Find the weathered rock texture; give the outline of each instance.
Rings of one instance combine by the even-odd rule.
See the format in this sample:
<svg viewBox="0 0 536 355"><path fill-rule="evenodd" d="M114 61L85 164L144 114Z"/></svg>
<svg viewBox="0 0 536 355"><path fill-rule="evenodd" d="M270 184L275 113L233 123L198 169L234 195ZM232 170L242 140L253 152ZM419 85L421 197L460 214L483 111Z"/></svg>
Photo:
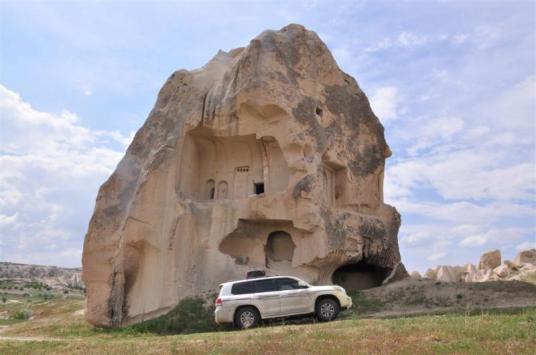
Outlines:
<svg viewBox="0 0 536 355"><path fill-rule="evenodd" d="M514 263L518 265L527 264L529 264L536 265L536 249L530 249L523 251L519 252L514 260Z"/></svg>
<svg viewBox="0 0 536 355"><path fill-rule="evenodd" d="M501 265L501 254L500 250L494 250L485 253L481 255L478 267L479 270L482 270L493 269Z"/></svg>
<svg viewBox="0 0 536 355"><path fill-rule="evenodd" d="M30 282L39 282L57 290L64 290L72 288L83 289L84 285L81 280L81 268L66 268L51 266L24 264L5 262L0 262L0 281L5 280L14 281L23 284Z"/></svg>
<svg viewBox="0 0 536 355"><path fill-rule="evenodd" d="M214 290L223 281L243 278L248 270L265 269L269 275L289 274L301 277L314 284L335 282L352 289L368 288L407 274L400 260L397 237L401 217L394 208L383 203L384 161L391 153L385 140L382 126L372 111L367 98L354 79L340 70L329 51L316 34L298 25L290 25L278 31L266 31L250 42L249 46L219 53L200 70L175 72L161 89L155 106L114 173L101 187L85 241L83 257L83 278L87 288L87 319L93 324L103 326L122 326L164 313L185 297Z"/></svg>
<svg viewBox="0 0 536 355"><path fill-rule="evenodd" d="M533 259L536 255L536 249L529 249L518 253L514 262L506 260L501 266L501 254L499 250L490 251L485 253L481 256L478 269L474 264L468 264L464 266L448 266L442 265L427 270L425 274L425 278L438 281L447 282L473 282L504 281L517 280L533 282L536 277L536 260Z"/></svg>

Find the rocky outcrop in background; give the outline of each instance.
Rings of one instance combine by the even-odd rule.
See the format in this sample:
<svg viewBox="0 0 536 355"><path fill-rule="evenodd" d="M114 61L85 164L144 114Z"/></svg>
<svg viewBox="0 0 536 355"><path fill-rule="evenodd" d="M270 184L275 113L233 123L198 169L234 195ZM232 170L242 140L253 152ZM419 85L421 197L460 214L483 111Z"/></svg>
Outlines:
<svg viewBox="0 0 536 355"><path fill-rule="evenodd" d="M501 252L497 250L490 251L482 254L478 266L472 264L468 264L464 266L453 266L441 265L427 270L423 278L444 282L474 282L518 280L523 280L532 279L536 283L536 248L519 252L513 261L506 260L501 265ZM417 272L411 272L411 278L420 279L421 275Z"/></svg>
<svg viewBox="0 0 536 355"><path fill-rule="evenodd" d="M215 291L221 282L245 278L247 271L263 269L270 275L294 275L314 284L337 283L351 290L374 287L407 275L400 258L397 236L401 218L396 209L383 203L383 179L385 159L391 155L381 124L372 111L366 96L352 77L340 70L329 50L316 34L299 25L290 25L278 31L265 31L243 48L220 52L200 70L180 70L171 75L160 91L155 106L113 174L101 187L85 241L83 255L83 276L87 289L87 320L95 325L117 327L141 321L167 312L184 297Z"/></svg>
<svg viewBox="0 0 536 355"><path fill-rule="evenodd" d="M20 282L39 282L53 289L77 288L82 289L84 285L81 279L81 268L66 268L50 266L23 264L4 262L0 262L0 280L12 280Z"/></svg>

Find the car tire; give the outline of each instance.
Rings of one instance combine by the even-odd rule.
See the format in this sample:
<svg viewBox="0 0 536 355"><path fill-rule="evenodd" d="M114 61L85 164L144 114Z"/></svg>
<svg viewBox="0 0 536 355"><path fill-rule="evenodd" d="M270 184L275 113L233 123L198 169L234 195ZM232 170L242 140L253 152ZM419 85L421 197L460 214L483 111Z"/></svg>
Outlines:
<svg viewBox="0 0 536 355"><path fill-rule="evenodd" d="M334 320L337 316L340 310L338 303L334 300L330 298L325 298L318 301L316 305L316 316L319 321L324 322Z"/></svg>
<svg viewBox="0 0 536 355"><path fill-rule="evenodd" d="M253 307L243 307L238 310L235 314L234 320L235 326L241 329L248 329L257 326L260 320L260 316L257 310Z"/></svg>

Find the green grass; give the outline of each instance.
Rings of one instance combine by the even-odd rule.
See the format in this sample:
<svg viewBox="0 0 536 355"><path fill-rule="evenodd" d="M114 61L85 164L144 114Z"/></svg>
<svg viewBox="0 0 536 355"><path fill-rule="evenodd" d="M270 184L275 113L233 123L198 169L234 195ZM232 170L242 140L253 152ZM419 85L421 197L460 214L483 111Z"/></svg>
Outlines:
<svg viewBox="0 0 536 355"><path fill-rule="evenodd" d="M297 323L291 321L267 323L255 329L244 331L228 331L215 325L212 319L212 302L199 298L187 298L169 313L161 317L119 330L95 328L88 324L78 312L84 305L84 299L73 297L59 297L45 301L38 298L9 304L11 315L18 310L31 309L33 318L24 320L10 320L1 335L19 337L43 337L32 341L0 340L0 354L46 354L57 353L80 354L275 354L283 353L304 354L367 354L371 353L434 354L458 353L477 354L532 354L536 344L536 308L518 308L507 313L496 311L461 312L444 315L428 315L387 319L362 318L383 308L385 303L358 292L352 294L354 305L351 310L342 313L339 320L327 323L318 323L307 320Z"/></svg>
<svg viewBox="0 0 536 355"><path fill-rule="evenodd" d="M380 300L372 298L367 298L362 292L358 291L350 291L349 295L352 299L352 307L347 314L349 313L358 315L363 314L374 312L381 310L385 303Z"/></svg>
<svg viewBox="0 0 536 355"><path fill-rule="evenodd" d="M35 354L58 353L83 354L160 354L244 354L248 353L267 354L289 353L302 354L364 354L373 353L432 354L455 353L482 354L500 354L504 353L531 354L536 345L536 310L530 309L518 314L482 314L473 316L457 315L426 316L392 319L353 319L324 323L262 327L246 331L217 332L182 335L159 335L152 333L125 334L124 332L98 332L86 337L78 337L53 340L25 342L17 341L0 341L0 353Z"/></svg>
<svg viewBox="0 0 536 355"><path fill-rule="evenodd" d="M166 314L157 318L127 327L123 331L128 333L147 332L162 334L167 334L190 333L216 331L222 328L215 323L213 314L214 309L212 302L199 297L193 298L186 298L180 301L176 307Z"/></svg>

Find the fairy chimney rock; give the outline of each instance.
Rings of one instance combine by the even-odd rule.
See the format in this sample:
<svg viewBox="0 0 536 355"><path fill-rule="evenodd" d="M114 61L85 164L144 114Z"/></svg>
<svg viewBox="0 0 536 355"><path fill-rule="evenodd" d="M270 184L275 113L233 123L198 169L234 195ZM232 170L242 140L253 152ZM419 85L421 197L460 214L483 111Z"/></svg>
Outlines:
<svg viewBox="0 0 536 355"><path fill-rule="evenodd" d="M480 270L484 270L493 269L501 265L501 254L500 250L492 250L494 251L489 251L481 255L478 268Z"/></svg>
<svg viewBox="0 0 536 355"><path fill-rule="evenodd" d="M159 92L155 106L114 172L100 189L85 241L83 255L83 279L87 288L87 320L98 326L123 326L166 313L183 298L215 290L221 282L242 278L251 270L266 270L267 275L294 275L314 284L337 283L351 290L379 286L401 261L397 239L400 217L396 209L383 203L383 180L385 160L391 153L384 137L383 127L372 111L368 99L352 77L340 70L327 47L316 34L299 25L289 25L278 31L265 31L243 48L220 52L201 69L173 73ZM401 263L400 273L407 275Z"/></svg>

